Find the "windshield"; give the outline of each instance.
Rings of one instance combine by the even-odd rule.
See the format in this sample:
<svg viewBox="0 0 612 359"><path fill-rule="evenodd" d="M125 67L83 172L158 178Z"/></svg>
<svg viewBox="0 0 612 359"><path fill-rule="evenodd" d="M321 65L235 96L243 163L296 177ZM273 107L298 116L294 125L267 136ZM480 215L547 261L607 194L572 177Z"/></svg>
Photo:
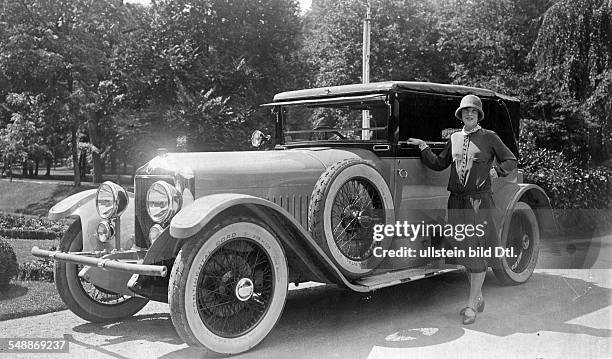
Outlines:
<svg viewBox="0 0 612 359"><path fill-rule="evenodd" d="M389 108L382 96L374 99L337 102L333 103L305 103L283 106L281 110L284 122L283 134L284 144L309 141L374 141L387 139L387 128L389 116Z"/></svg>

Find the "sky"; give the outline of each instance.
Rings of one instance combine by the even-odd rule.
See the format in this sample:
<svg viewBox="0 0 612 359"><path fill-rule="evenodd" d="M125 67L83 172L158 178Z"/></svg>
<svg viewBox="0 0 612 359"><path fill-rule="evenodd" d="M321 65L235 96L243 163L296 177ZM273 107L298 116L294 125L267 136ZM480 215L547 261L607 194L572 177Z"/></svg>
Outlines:
<svg viewBox="0 0 612 359"><path fill-rule="evenodd" d="M302 12L303 12L310 8L312 1L313 0L300 0L298 1ZM139 3L146 4L150 3L150 0L125 0L128 2L135 3Z"/></svg>

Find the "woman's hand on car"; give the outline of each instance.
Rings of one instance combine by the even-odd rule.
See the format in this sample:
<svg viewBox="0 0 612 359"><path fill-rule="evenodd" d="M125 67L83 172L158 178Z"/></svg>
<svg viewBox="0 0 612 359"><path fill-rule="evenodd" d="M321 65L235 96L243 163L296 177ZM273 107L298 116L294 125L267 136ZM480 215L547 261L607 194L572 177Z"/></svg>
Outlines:
<svg viewBox="0 0 612 359"><path fill-rule="evenodd" d="M414 138L409 138L406 142L406 144L410 145L414 145L419 146L427 144L423 140Z"/></svg>

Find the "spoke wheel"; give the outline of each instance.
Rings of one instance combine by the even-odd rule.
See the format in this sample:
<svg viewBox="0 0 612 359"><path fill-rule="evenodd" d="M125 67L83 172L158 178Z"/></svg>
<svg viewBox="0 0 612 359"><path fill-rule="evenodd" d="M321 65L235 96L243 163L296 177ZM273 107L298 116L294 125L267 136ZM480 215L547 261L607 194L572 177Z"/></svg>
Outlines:
<svg viewBox="0 0 612 359"><path fill-rule="evenodd" d="M214 334L225 337L238 337L248 332L260 322L269 308L274 290L274 281L271 260L261 246L248 238L239 238L222 246L215 251L203 267L199 276L197 296L197 305L201 320ZM234 249L241 248L241 252Z"/></svg>
<svg viewBox="0 0 612 359"><path fill-rule="evenodd" d="M517 202L512 213L508 223L503 230L505 234L502 238L502 246L513 251L514 257L505 257L497 259L499 268L494 269L497 278L505 285L514 285L526 282L532 274L536 266L539 253L540 241L540 233L537 218L529 205L523 202Z"/></svg>
<svg viewBox="0 0 612 359"><path fill-rule="evenodd" d="M378 246L383 250L389 249L393 237L386 237L379 241L374 240L373 229L375 225L396 223L392 195L385 180L372 164L360 159L349 159L337 163L327 168L319 178L314 188L309 207L308 216L309 229L315 241L344 275L350 278L358 278L373 272L384 258L375 256L374 252Z"/></svg>
<svg viewBox="0 0 612 359"><path fill-rule="evenodd" d="M371 183L364 178L356 178L345 183L338 192L332 204L331 220L333 239L342 254L354 261L361 261L370 258L374 249L373 232L373 225L385 221L381 216L384 211L381 196Z"/></svg>
<svg viewBox="0 0 612 359"><path fill-rule="evenodd" d="M122 295L107 290L97 286L78 276L79 272L85 266L56 260L54 271L56 287L61 298L70 310L83 319L93 322L105 322L119 320L130 316L136 313L148 303L147 299ZM60 241L60 250L64 252L82 252L83 244L80 220L75 220L71 225Z"/></svg>
<svg viewBox="0 0 612 359"><path fill-rule="evenodd" d="M185 243L178 254L171 272L169 290L169 301L172 320L179 336L188 344L201 347L215 353L234 354L246 351L260 343L272 329L282 313L288 289L288 268L283 248L280 241L266 225L251 217L234 216L208 227Z"/></svg>

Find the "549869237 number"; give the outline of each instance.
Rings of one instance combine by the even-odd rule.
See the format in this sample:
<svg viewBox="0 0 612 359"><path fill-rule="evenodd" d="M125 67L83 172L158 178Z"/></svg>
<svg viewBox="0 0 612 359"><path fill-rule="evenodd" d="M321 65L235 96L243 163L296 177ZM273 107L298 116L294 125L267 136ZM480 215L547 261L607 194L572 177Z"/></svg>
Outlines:
<svg viewBox="0 0 612 359"><path fill-rule="evenodd" d="M5 353L69 353L69 343L66 339L60 338L0 338L0 354Z"/></svg>

